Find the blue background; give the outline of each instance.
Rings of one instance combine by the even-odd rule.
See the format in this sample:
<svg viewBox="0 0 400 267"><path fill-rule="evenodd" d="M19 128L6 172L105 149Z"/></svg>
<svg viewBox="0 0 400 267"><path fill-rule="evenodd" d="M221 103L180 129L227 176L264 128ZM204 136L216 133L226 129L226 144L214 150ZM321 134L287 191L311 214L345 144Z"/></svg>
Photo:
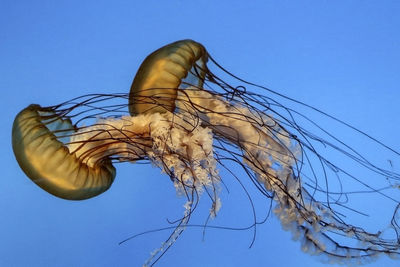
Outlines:
<svg viewBox="0 0 400 267"><path fill-rule="evenodd" d="M30 103L39 103L43 106L56 104L77 96L89 93L127 92L138 66L149 53L167 43L187 38L203 43L214 58L233 73L320 108L383 140L392 147L400 149L399 133L400 59L400 1L316 1L154 1L14 1L0 0L0 83L2 111L1 143L0 216L0 266L140 266L170 233L166 231L142 236L120 246L118 242L134 234L168 225L166 219L176 219L182 216L184 199L177 198L170 179L151 166L125 163L117 165L117 178L112 188L103 195L87 201L73 202L55 198L34 185L22 172L14 158L11 146L11 128L14 116ZM282 230L276 218L272 217L257 229L256 243L248 250L253 235L252 231L207 230L203 242L202 229L187 229L178 241L160 261L158 266L324 266L316 258L301 252L299 242L292 241L289 233ZM238 185L229 183L230 193L223 191L223 207L213 224L229 226L245 226L252 222L250 207ZM209 203L206 201L197 213L197 222L205 222ZM369 266L399 266L400 262L383 258ZM268 204L250 188L253 193L262 217ZM398 171L399 158L390 158ZM356 148L364 146L350 137ZM381 151L372 150L366 153L380 155ZM368 209L386 209L377 205Z"/></svg>

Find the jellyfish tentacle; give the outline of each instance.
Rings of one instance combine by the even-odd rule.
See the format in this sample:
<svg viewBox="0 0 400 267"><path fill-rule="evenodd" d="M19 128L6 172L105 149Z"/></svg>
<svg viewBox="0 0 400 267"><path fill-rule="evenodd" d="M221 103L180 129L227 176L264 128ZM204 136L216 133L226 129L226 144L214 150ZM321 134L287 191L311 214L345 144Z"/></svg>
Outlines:
<svg viewBox="0 0 400 267"><path fill-rule="evenodd" d="M190 118L195 114L202 119L202 125L210 128L217 138L225 139L237 145L243 153L243 162L257 175L258 181L264 185L267 190L274 192L274 199L277 204L274 212L281 221L283 228L292 232L295 239L302 238L302 250L316 256L323 254L330 257L329 262L346 263L352 262L357 263L366 261L382 253L398 254L399 244L390 240L386 240L378 233L369 233L362 228L347 224L338 219L336 214L329 207L317 202L302 185L300 178L294 175L292 168L297 160L297 155L301 154L300 143L271 117L267 116L254 116L258 113L243 106L232 105L221 97L195 88L190 88L186 90L181 90L177 102L181 115ZM341 235L347 235L361 241L361 245L352 247L340 244L326 234L327 230Z"/></svg>

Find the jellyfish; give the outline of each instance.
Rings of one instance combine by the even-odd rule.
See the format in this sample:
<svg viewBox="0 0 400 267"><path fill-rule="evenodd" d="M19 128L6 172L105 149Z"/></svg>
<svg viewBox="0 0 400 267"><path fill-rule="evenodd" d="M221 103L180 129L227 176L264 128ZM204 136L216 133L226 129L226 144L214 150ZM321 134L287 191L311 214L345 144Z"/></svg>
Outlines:
<svg viewBox="0 0 400 267"><path fill-rule="evenodd" d="M69 200L82 200L94 197L106 191L113 183L116 173L113 162L150 162L170 178L178 194L186 199L182 218L178 220L167 240L151 254L145 265L154 265L190 224L190 219L201 198L208 197L211 203L207 220L216 217L222 205L220 197L225 177L221 177L220 170L225 169L237 182L248 178L261 195L274 202L273 212L279 219L284 229L292 232L293 239L301 241L302 250L330 262L347 263L364 263L382 254L395 257L400 253L399 224L399 184L400 174L376 165L355 149L300 112L279 102L274 96L296 103L344 126L391 152L396 157L400 156L398 152L378 140L342 121L317 109L262 86L247 81L232 74L211 57L203 45L192 40L182 40L167 45L151 53L141 64L133 81L129 94L91 94L75 98L54 106L45 107L35 104L28 106L16 116L12 130L12 143L14 154L21 168L32 181L52 195ZM389 238L385 231L370 232L365 225L357 225L347 221L345 212L358 213L348 203L353 194L344 187L349 183L357 185L358 191L352 193L377 195L392 204L393 214L388 220ZM379 188L370 184L367 179L345 169L339 163L333 162L321 151L325 149L340 154L342 159L370 172L386 186ZM212 68L239 84L234 86L212 72ZM239 175L229 170L232 164L244 171ZM301 124L311 125L314 131ZM254 87L262 93L249 90ZM254 228L260 222L255 219Z"/></svg>

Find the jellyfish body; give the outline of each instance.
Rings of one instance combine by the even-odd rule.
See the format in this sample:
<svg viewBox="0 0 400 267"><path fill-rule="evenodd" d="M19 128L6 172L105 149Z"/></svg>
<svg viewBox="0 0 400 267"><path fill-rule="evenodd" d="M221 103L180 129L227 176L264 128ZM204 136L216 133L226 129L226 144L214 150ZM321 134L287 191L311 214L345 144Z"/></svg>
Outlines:
<svg viewBox="0 0 400 267"><path fill-rule="evenodd" d="M42 188L52 194L65 199L75 200L86 199L97 195L105 191L111 186L115 176L115 170L110 161L106 160L95 166L89 166L83 163L72 153L68 149L62 142L58 141L55 132L59 131L63 134L76 131L68 119L57 118L53 112L38 105L30 105L19 113L14 121L12 133L12 146L17 160L21 168L29 178Z"/></svg>
<svg viewBox="0 0 400 267"><path fill-rule="evenodd" d="M205 48L200 44L191 40L184 40L175 42L155 51L146 58L140 67L134 79L130 90L129 103L129 111L132 116L145 113L163 113L168 111L173 112L175 109L175 103L179 87L183 88L191 86L202 88L206 69L207 55Z"/></svg>
<svg viewBox="0 0 400 267"><path fill-rule="evenodd" d="M202 45L191 40L182 40L158 49L145 59L134 78L129 95L124 94L84 96L52 107L42 108L33 104L16 116L13 128L13 149L18 162L28 177L51 194L68 199L84 199L98 195L110 187L116 173L110 162L149 160L169 176L178 192L186 197L184 216L166 242L151 257L147 263L152 265L174 243L188 223L202 192L206 192L211 201L210 216L216 216L221 206L219 197L221 180L217 166L224 167L226 162L233 162L242 168L262 194L276 202L274 210L285 229L291 231L295 239L301 239L303 250L315 255L327 255L329 259L339 262L359 262L380 254L398 255L400 246L398 239L384 239L380 233L371 233L360 227L347 223L344 217L332 207L340 204L330 193L326 173L328 168L341 172L357 182L357 178L331 163L315 150L313 142L321 143L395 184L400 178L399 174L376 167L348 146L336 139L337 143L325 141L297 124L293 116L295 112L287 108L287 117L275 110L282 105L271 98L229 85L210 71L207 64L208 60L220 67L209 55ZM309 176L317 179L316 170L310 162L310 154L315 155L321 166L325 187ZM361 242L351 247L335 239L335 233ZM80 121L90 121L97 116L107 117L99 119L91 126L79 126ZM392 228L398 232L396 206L392 220ZM130 103L104 105L103 102L117 99ZM319 191L326 198L321 200L316 199ZM249 86L257 86L230 75ZM361 186L371 189L367 184L360 182ZM398 198L390 199L398 206ZM70 119L78 119L77 123L72 124ZM388 198L388 194L376 192ZM125 113L128 105L130 114ZM303 182L308 177L308 183Z"/></svg>

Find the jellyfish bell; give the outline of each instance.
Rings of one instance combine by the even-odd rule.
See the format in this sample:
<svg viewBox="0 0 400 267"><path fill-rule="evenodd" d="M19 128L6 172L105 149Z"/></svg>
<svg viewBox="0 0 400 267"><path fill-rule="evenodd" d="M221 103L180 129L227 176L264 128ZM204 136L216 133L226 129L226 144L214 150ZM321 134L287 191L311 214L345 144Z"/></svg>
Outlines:
<svg viewBox="0 0 400 267"><path fill-rule="evenodd" d="M30 105L19 113L15 118L12 131L12 145L15 156L21 168L29 178L46 191L58 197L73 200L87 199L102 193L110 187L115 177L115 170L110 161L105 160L94 166L90 166L80 161L63 143L58 140L56 135L57 131L64 132L73 132L76 130L69 119L58 118L48 108L43 108L38 105Z"/></svg>
<svg viewBox="0 0 400 267"><path fill-rule="evenodd" d="M191 40L182 40L170 44L155 51L148 56L140 66L134 79L130 90L129 105L129 110L132 116L139 114L151 112L151 113L164 112L168 111L173 112L175 108L175 101L177 97L177 89L191 86L202 88L206 71L207 53L204 47L200 44Z"/></svg>
<svg viewBox="0 0 400 267"><path fill-rule="evenodd" d="M387 238L380 232L372 232L349 222L344 212L355 212L347 202L353 194L341 188L350 181L359 187L359 193L374 194L381 197L394 207L391 226L396 235L399 229L397 222L399 200L397 187L400 177L398 173L376 166L354 149L299 112L283 105L271 96L284 97L269 89L246 81L233 75L220 66L208 53L202 44L189 40L182 40L165 46L150 54L141 65L133 81L129 94L96 94L79 97L55 106L43 108L37 105L31 105L19 113L14 122L12 138L14 152L18 162L27 176L49 193L67 199L87 199L108 190L114 180L115 170L111 163L125 161L150 161L170 177L178 193L186 198L184 216L178 221L170 237L153 254L145 264L154 264L177 239L188 224L202 194L209 198L211 205L207 219L216 216L221 207L221 179L219 169L229 169L228 165L233 164L243 171L241 175L231 172L231 176L240 182L245 175L262 195L275 201L274 213L279 218L284 229L292 232L294 239L302 241L302 250L314 255L326 256L328 260L343 263L364 261L381 254L399 255L400 243L396 238ZM341 155L342 159L368 171L390 186L378 189L361 178L326 158L319 148L318 144ZM312 108L316 112L354 130L376 144L392 151L397 158L400 154L387 146L331 116ZM210 65L220 69L231 79L241 82L239 86L232 86L212 73ZM298 123L299 119L309 123L318 134ZM310 107L290 98L283 97L288 101ZM252 92L248 88L263 90L263 94ZM259 223L255 216L253 228ZM333 190L338 179L337 191Z"/></svg>

